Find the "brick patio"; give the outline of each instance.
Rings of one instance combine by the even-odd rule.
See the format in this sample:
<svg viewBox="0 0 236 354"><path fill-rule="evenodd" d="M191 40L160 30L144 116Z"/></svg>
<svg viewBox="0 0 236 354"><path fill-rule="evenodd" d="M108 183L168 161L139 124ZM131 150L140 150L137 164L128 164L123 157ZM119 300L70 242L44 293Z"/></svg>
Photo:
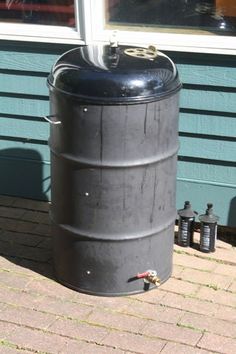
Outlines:
<svg viewBox="0 0 236 354"><path fill-rule="evenodd" d="M6 354L17 353L38 353L99 354L144 353L183 354L236 353L236 248L229 243L218 240L216 253L205 255L196 249L185 249L175 245L173 277L157 289L143 294L128 297L110 298L96 297L77 293L59 284L54 280L51 263L51 243L47 203L1 196L0 203L0 353ZM197 242L199 235L195 233L195 238Z"/></svg>

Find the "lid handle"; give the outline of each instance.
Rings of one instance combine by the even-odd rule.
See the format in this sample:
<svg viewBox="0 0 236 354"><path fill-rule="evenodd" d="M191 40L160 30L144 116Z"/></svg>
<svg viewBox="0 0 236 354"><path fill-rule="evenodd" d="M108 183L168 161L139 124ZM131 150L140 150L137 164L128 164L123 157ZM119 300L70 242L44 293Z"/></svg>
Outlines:
<svg viewBox="0 0 236 354"><path fill-rule="evenodd" d="M111 34L110 38L109 42L110 40L110 47L113 48L117 48L118 46L117 32L118 33L117 31L113 31Z"/></svg>

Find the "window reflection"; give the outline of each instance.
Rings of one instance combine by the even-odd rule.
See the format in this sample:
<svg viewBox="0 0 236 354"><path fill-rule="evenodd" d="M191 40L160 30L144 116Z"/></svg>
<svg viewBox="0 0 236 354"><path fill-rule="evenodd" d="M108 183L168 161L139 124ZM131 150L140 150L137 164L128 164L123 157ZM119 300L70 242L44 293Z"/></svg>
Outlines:
<svg viewBox="0 0 236 354"><path fill-rule="evenodd" d="M151 26L173 29L206 30L214 33L235 34L236 30L236 0L150 0L107 0L107 13L108 23L122 25L137 25L146 27Z"/></svg>
<svg viewBox="0 0 236 354"><path fill-rule="evenodd" d="M74 0L0 0L0 21L3 22L27 23L34 24L55 25L64 26L75 27L74 4Z"/></svg>

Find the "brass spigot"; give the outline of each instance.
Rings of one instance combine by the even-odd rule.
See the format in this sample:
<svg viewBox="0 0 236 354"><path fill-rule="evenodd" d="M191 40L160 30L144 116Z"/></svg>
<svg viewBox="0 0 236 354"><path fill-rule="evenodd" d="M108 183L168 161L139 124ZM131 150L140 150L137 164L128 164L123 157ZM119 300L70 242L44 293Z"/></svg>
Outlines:
<svg viewBox="0 0 236 354"><path fill-rule="evenodd" d="M149 270L147 271L142 273L138 273L136 277L139 279L144 279L144 282L147 283L151 283L157 286L159 286L161 281L159 277L157 276L157 272L154 270Z"/></svg>
<svg viewBox="0 0 236 354"><path fill-rule="evenodd" d="M147 277L144 279L150 283L152 283L157 286L161 285L160 284L160 278L156 275L158 274L152 274L157 272L151 272L153 273L149 273Z"/></svg>

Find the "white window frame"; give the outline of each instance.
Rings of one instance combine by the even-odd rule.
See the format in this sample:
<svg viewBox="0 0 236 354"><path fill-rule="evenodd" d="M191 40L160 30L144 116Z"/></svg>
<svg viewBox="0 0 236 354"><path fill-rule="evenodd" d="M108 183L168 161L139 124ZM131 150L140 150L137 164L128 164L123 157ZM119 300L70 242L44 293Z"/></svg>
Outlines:
<svg viewBox="0 0 236 354"><path fill-rule="evenodd" d="M18 40L36 42L54 43L75 44L88 44L92 42L108 42L114 32L114 29L107 29L105 21L105 0L75 0L75 10L76 28L71 28L63 26L53 26L7 23L0 23L0 39L9 40ZM166 33L155 31L150 31L146 32L139 30L125 30L121 26L117 32L117 40L122 44L147 46L151 44L156 46L161 50L189 52L210 53L221 54L236 55L236 36L228 36L189 34Z"/></svg>

